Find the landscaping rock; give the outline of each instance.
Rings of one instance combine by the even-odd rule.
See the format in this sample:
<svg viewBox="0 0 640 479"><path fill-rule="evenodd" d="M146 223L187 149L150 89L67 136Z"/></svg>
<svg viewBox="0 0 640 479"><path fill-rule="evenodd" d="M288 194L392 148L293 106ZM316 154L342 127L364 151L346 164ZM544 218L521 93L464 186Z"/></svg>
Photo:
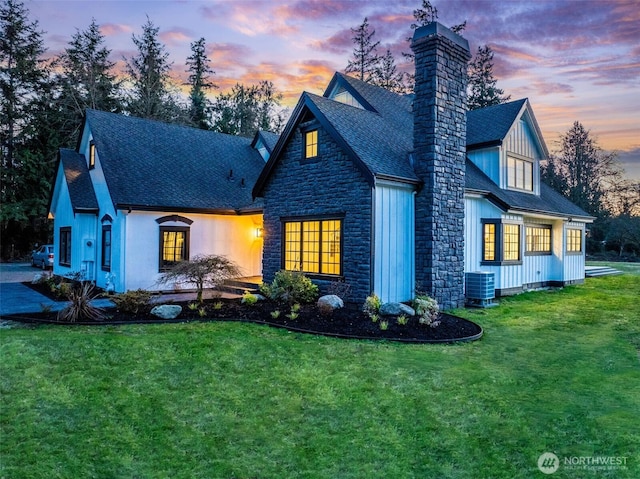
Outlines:
<svg viewBox="0 0 640 479"><path fill-rule="evenodd" d="M159 317L163 319L175 319L182 311L182 307L178 305L168 305L160 305L156 306L151 310L151 314L155 316Z"/></svg>
<svg viewBox="0 0 640 479"><path fill-rule="evenodd" d="M344 303L342 299L336 295L326 295L319 298L317 304L318 308L326 310L334 311L332 310L340 309L344 307Z"/></svg>
<svg viewBox="0 0 640 479"><path fill-rule="evenodd" d="M398 316L402 315L409 316L415 316L415 310L407 305L402 303L392 302L384 303L380 308L379 314L383 316Z"/></svg>
<svg viewBox="0 0 640 479"><path fill-rule="evenodd" d="M257 302L264 301L267 299L262 295L257 293L252 293L251 295L256 298ZM245 297L244 296L241 300L241 303L244 304L246 303Z"/></svg>

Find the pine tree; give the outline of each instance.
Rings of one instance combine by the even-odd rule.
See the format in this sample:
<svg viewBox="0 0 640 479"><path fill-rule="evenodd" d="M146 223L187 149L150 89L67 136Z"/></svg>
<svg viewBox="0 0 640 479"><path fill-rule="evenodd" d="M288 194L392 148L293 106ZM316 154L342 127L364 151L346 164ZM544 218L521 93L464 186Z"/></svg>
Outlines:
<svg viewBox="0 0 640 479"><path fill-rule="evenodd" d="M404 75L402 72L398 72L393 55L389 49L387 49L385 54L380 59L371 82L373 84L379 86L396 93L406 93L406 86L404 82Z"/></svg>
<svg viewBox="0 0 640 479"><path fill-rule="evenodd" d="M489 46L485 45L484 47L478 47L476 55L469 66L468 81L468 106L469 110L473 110L507 102L511 96L504 96L504 91L496 87L497 81L493 75L493 52Z"/></svg>
<svg viewBox="0 0 640 479"><path fill-rule="evenodd" d="M48 69L40 59L45 50L37 22L28 20L29 12L21 1L5 0L0 5L0 189L0 235L2 256L6 258L25 251L33 239L37 218L43 216L49 192L52 163L42 150L34 147L34 142L38 143L38 130L36 120L40 100L48 88Z"/></svg>
<svg viewBox="0 0 640 479"><path fill-rule="evenodd" d="M132 39L138 51L138 55L127 60L127 73L132 87L132 91L127 100L127 110L132 115L145 118L171 122L183 122L182 114L176 100L170 90L169 73L172 64L168 59L169 55L164 44L159 41L158 36L159 29L147 17L147 22L142 26L143 31L141 36L132 35Z"/></svg>
<svg viewBox="0 0 640 479"><path fill-rule="evenodd" d="M201 38L191 44L192 55L187 58L187 62L189 75L190 95L189 117L192 124L201 129L209 129L210 107L210 103L206 97L207 90L218 87L210 81L210 75L215 74L210 65L210 61L206 54L205 38Z"/></svg>
<svg viewBox="0 0 640 479"><path fill-rule="evenodd" d="M421 8L415 9L413 12L415 22L410 25L411 30L415 30L421 27L438 20L438 9L428 0L423 0ZM406 73L406 88L411 91L413 91L415 80L415 73ZM454 33L461 34L466 28L467 23L466 20L462 23L449 27ZM410 52L403 52L402 55L409 63L414 64L415 60L414 54ZM413 39L412 36L407 38L407 42L411 44Z"/></svg>
<svg viewBox="0 0 640 479"><path fill-rule="evenodd" d="M354 35L352 38L355 47L352 53L353 57L348 63L344 73L356 73L356 77L365 82L370 82L374 76L379 60L377 53L377 48L380 42L378 41L373 41L375 34L375 30L370 30L368 20L365 16L363 23L356 28L351 30Z"/></svg>
<svg viewBox="0 0 640 479"><path fill-rule="evenodd" d="M61 112L63 124L60 129L63 144L70 146L76 142L83 121L84 111L88 108L112 112L116 112L121 109L120 90L120 83L113 72L115 63L109 60L111 51L104 46L105 40L96 22L93 18L91 23L85 31L79 31L74 34L66 49L60 56L56 63L62 67L62 73L59 78L60 97L58 102Z"/></svg>

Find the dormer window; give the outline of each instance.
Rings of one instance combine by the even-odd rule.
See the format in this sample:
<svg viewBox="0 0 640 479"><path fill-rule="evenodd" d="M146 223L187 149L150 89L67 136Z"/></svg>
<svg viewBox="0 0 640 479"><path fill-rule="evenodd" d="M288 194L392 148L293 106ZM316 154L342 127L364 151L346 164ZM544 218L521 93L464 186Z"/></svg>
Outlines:
<svg viewBox="0 0 640 479"><path fill-rule="evenodd" d="M510 188L532 192L533 190L533 160L510 153L509 153L507 157L508 174L507 177L507 187Z"/></svg>
<svg viewBox="0 0 640 479"><path fill-rule="evenodd" d="M314 130L311 130L304 133L305 144L304 151L304 158L307 159L314 158L318 156L318 129Z"/></svg>
<svg viewBox="0 0 640 479"><path fill-rule="evenodd" d="M95 168L95 144L92 139L89 145L89 156L88 165L89 169L91 169Z"/></svg>

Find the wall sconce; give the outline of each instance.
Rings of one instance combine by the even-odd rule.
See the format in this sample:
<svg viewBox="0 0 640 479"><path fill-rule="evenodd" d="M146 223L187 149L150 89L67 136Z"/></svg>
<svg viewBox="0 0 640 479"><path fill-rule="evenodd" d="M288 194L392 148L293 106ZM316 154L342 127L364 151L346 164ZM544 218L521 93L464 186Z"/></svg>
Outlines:
<svg viewBox="0 0 640 479"><path fill-rule="evenodd" d="M263 228L259 227L257 229L256 227L255 234L256 238L259 238L263 237Z"/></svg>

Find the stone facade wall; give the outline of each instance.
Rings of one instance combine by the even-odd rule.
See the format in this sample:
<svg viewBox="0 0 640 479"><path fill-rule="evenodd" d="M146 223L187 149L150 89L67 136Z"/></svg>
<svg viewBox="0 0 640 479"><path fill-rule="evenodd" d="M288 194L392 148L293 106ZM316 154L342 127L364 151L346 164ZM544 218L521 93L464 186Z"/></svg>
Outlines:
<svg viewBox="0 0 640 479"><path fill-rule="evenodd" d="M264 190L264 230L263 277L265 282L272 281L275 273L283 267L282 258L282 218L332 215L343 216L343 279L352 287L349 301L362 302L371 293L372 283L372 190L363 175L315 119L300 126L318 127L318 157L311 160L302 160L303 136L297 127L278 164L273 170ZM329 281L313 279L322 287L327 285Z"/></svg>
<svg viewBox="0 0 640 479"><path fill-rule="evenodd" d="M435 298L443 309L462 307L464 303L464 204L466 133L466 69L470 56L468 42L436 22L415 30L412 46L416 65L414 110L414 157L415 171L424 183L416 198L416 282L419 290L425 291Z"/></svg>

